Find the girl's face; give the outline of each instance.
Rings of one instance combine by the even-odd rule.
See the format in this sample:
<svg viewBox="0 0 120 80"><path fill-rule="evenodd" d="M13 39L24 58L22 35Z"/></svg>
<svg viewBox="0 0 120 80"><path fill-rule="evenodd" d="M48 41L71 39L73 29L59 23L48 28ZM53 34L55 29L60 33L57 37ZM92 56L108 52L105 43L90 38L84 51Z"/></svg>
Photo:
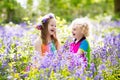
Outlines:
<svg viewBox="0 0 120 80"><path fill-rule="evenodd" d="M80 40L78 39L84 35L81 33L81 29L80 25L74 25L72 28L72 34L75 39Z"/></svg>
<svg viewBox="0 0 120 80"><path fill-rule="evenodd" d="M51 35L55 35L56 31L56 20L54 19L50 19L48 26L48 33Z"/></svg>

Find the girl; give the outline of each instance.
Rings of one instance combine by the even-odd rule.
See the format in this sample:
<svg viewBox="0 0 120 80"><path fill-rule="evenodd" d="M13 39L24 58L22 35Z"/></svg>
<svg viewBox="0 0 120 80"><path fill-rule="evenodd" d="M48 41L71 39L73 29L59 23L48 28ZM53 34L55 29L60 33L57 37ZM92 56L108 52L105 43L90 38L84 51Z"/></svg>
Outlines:
<svg viewBox="0 0 120 80"><path fill-rule="evenodd" d="M41 24L37 25L37 27L36 28L41 31L41 33L40 31L41 35L37 40L35 43L35 49L39 52L41 52L39 53L43 56L45 56L47 52L50 53L54 53L56 49L57 51L59 48L59 44L58 40L56 36L56 20L54 16L54 14L50 13L46 15L42 18Z"/></svg>
<svg viewBox="0 0 120 80"><path fill-rule="evenodd" d="M86 38L88 36L89 32L89 27L87 22L84 22L87 20L84 18L80 18L82 19L79 18L77 19L75 19L72 23L71 25L72 29L72 33L74 40L70 45L70 52L71 52L78 55L83 56L81 57L86 57L87 58L88 66L89 68L90 64L90 47L88 42ZM85 54L86 52L86 56Z"/></svg>

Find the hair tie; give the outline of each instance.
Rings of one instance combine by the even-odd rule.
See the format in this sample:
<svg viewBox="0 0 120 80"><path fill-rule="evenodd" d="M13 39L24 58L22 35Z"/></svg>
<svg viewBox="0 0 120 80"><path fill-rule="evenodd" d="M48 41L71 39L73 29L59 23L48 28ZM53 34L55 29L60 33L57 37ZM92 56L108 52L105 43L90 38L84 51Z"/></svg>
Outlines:
<svg viewBox="0 0 120 80"><path fill-rule="evenodd" d="M36 29L41 30L42 29L42 25L40 25L42 24L38 25L37 24Z"/></svg>

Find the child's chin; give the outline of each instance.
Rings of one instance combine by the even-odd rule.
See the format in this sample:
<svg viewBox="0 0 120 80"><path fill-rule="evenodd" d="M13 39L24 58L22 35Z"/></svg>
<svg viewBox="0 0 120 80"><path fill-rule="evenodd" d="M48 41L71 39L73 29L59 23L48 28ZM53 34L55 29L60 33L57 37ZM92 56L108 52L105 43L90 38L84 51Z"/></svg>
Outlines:
<svg viewBox="0 0 120 80"><path fill-rule="evenodd" d="M77 38L73 35L72 36L73 38Z"/></svg>
<svg viewBox="0 0 120 80"><path fill-rule="evenodd" d="M52 37L54 34L51 34Z"/></svg>
<svg viewBox="0 0 120 80"><path fill-rule="evenodd" d="M75 39L77 39L77 37L72 37Z"/></svg>

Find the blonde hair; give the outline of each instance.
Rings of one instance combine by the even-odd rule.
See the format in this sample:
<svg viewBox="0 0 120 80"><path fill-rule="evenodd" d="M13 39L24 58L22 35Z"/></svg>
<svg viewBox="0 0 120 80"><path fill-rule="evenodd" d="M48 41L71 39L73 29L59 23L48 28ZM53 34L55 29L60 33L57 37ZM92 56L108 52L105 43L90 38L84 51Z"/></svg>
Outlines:
<svg viewBox="0 0 120 80"><path fill-rule="evenodd" d="M76 26L80 29L81 29L81 33L86 37L89 36L89 24L86 18L78 18L74 20L73 19L71 26L71 27Z"/></svg>

